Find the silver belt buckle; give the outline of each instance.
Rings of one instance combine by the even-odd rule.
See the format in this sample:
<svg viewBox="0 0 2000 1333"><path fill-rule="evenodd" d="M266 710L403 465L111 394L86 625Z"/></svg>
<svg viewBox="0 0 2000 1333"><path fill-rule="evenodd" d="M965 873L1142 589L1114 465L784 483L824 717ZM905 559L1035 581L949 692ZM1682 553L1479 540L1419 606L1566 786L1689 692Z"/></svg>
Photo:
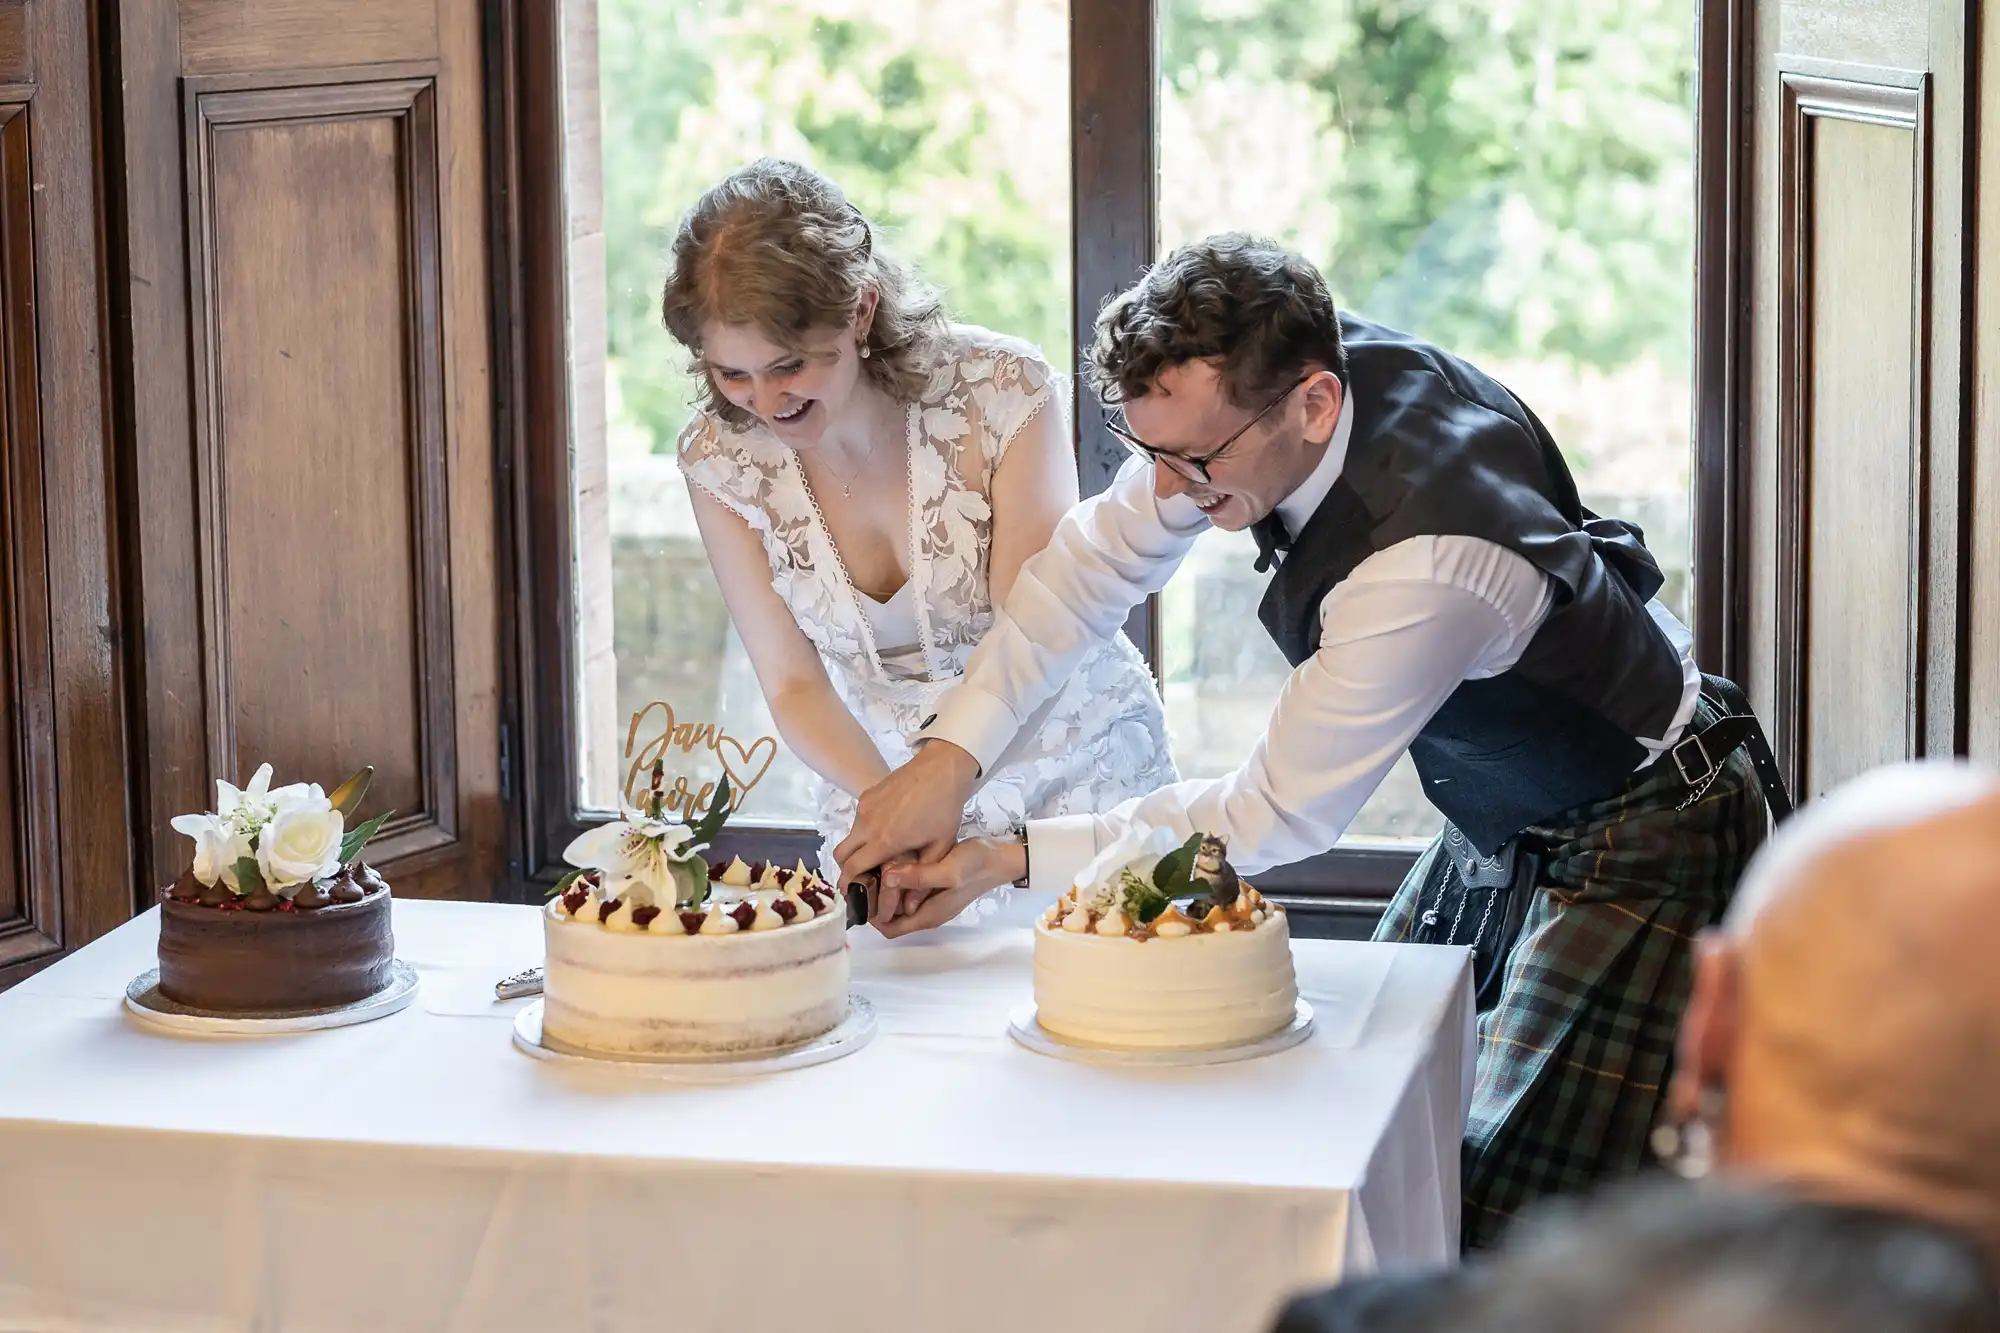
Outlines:
<svg viewBox="0 0 2000 1333"><path fill-rule="evenodd" d="M1701 734L1697 733L1686 737L1674 746L1671 753L1678 771L1684 783L1690 786L1700 785L1712 776L1717 766L1709 755ZM1703 767L1699 773L1691 773L1683 755L1683 749L1691 744L1699 754Z"/></svg>

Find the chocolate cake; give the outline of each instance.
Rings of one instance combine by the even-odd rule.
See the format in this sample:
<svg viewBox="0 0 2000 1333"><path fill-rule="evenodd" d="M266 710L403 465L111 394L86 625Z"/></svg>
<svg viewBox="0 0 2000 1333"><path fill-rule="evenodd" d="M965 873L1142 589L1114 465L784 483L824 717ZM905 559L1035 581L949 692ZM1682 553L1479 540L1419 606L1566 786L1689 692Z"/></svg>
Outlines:
<svg viewBox="0 0 2000 1333"><path fill-rule="evenodd" d="M158 993L178 1005L219 1014L253 1016L331 1009L363 1001L395 982L390 886L360 858L362 850L387 819L386 813L350 826L373 775L366 767L329 794L313 783L271 788L271 765L265 764L244 789L218 780L215 811L175 817L171 825L195 841L193 864L161 895Z"/></svg>
<svg viewBox="0 0 2000 1333"><path fill-rule="evenodd" d="M189 875L163 896L158 951L160 993L170 1000L198 1009L234 1013L270 1013L332 1008L369 998L391 982L393 957L389 886L370 867L358 865L318 889L259 911L235 900L205 907L199 899L201 886Z"/></svg>

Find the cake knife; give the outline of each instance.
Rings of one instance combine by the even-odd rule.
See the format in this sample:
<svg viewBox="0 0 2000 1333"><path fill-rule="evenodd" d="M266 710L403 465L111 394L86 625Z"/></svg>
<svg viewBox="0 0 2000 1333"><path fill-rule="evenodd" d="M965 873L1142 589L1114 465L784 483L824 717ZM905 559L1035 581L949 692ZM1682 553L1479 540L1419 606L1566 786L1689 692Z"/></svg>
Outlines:
<svg viewBox="0 0 2000 1333"><path fill-rule="evenodd" d="M535 966L505 978L495 985L496 1002L542 993L544 986L544 969L540 966Z"/></svg>

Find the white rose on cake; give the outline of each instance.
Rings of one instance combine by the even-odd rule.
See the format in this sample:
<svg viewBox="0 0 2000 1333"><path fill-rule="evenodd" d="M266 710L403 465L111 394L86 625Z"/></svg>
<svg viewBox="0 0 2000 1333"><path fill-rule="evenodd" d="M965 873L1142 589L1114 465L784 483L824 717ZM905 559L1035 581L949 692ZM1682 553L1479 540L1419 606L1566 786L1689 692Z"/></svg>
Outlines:
<svg viewBox="0 0 2000 1333"><path fill-rule="evenodd" d="M266 887L275 892L334 875L340 870L344 819L316 786L290 792L264 825L258 838L256 857Z"/></svg>

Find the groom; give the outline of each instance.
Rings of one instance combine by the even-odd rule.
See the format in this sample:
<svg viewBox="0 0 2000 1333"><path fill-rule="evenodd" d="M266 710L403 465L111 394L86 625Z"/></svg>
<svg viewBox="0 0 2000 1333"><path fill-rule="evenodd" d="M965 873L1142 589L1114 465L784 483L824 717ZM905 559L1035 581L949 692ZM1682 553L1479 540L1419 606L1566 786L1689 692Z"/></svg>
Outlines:
<svg viewBox="0 0 2000 1333"><path fill-rule="evenodd" d="M1584 511L1558 448L1538 419L1504 387L1448 352L1335 310L1320 274L1306 261L1267 242L1231 233L1178 248L1100 314L1091 359L1101 397L1124 412L1111 426L1135 455L1107 491L1078 505L1021 573L1000 617L931 721L913 760L863 796L852 833L834 853L848 879L886 865L876 917L889 934L937 923L997 876L1023 873L1038 896L1054 896L1095 852L1133 824L1222 834L1238 867L1249 873L1328 850L1406 749L1448 825L1390 904L1377 939L1475 943L1481 1007L1476 1088L1465 1146L1463 1241L1486 1247L1521 1203L1637 1167L1656 1114L1689 981L1689 940L1718 917L1768 818L1733 722L1694 666L1688 632L1653 599L1662 578L1637 529ZM988 839L953 848L964 803L986 769L1092 644L1117 632L1130 608L1161 588L1204 529L1252 530L1271 576L1259 617L1294 669L1260 741L1235 773L1173 785L1108 813L1031 822L1002 871Z"/></svg>

